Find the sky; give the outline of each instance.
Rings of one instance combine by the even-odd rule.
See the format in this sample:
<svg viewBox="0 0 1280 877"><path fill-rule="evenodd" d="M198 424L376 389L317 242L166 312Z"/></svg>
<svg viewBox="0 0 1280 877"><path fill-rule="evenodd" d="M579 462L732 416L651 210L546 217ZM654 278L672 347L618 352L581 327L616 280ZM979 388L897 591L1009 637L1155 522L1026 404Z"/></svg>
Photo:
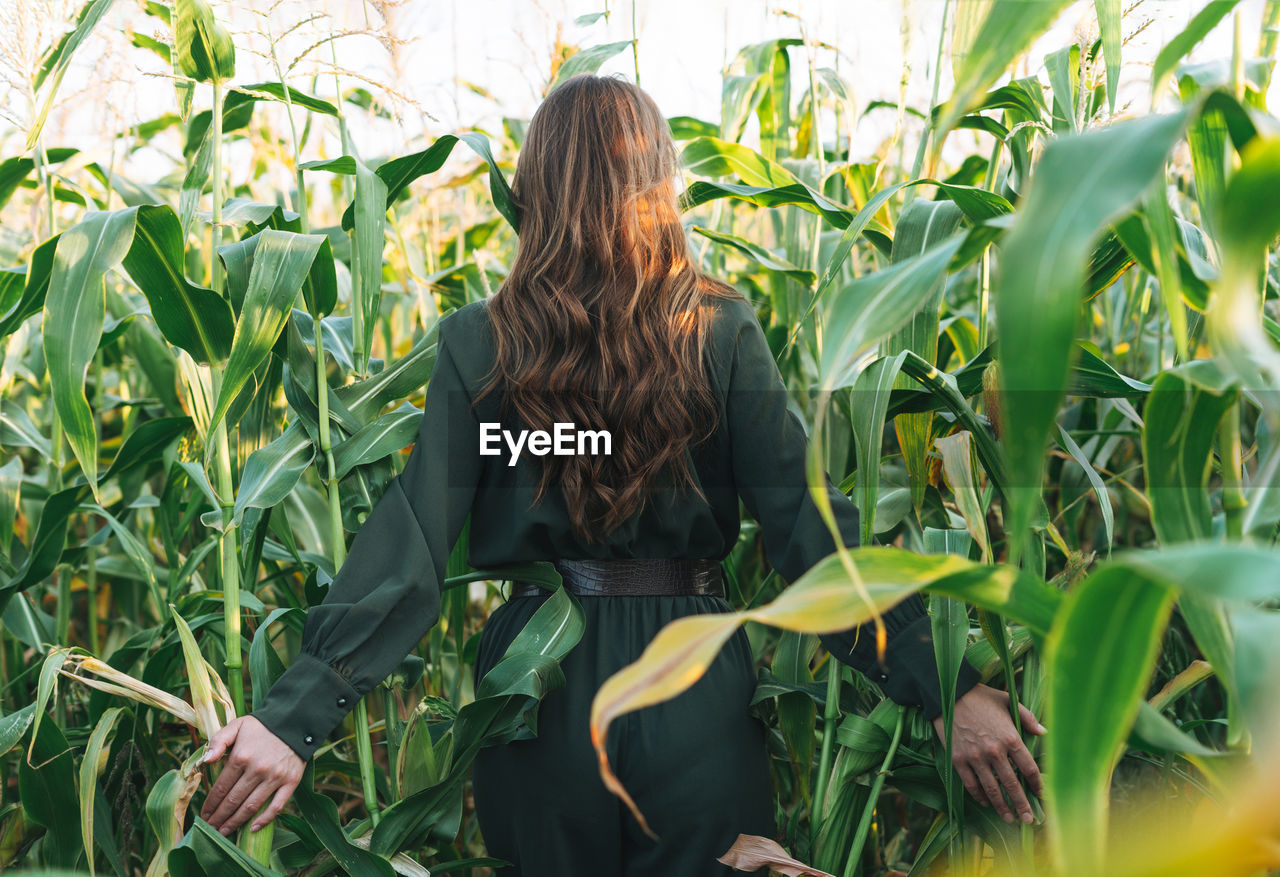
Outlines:
<svg viewBox="0 0 1280 877"><path fill-rule="evenodd" d="M609 0L609 15L585 26L575 24L576 17L603 11L605 0L240 0L235 4L214 0L214 10L236 35L238 83L276 79L267 51L273 44L283 65L304 56L288 77L294 86L332 95L335 59L344 88L359 84L390 97L397 122L352 129L361 156L394 154L453 130L473 126L496 130L503 115L527 119L537 106L557 40L585 47L632 38L632 0ZM815 48L815 66L836 68L852 85L859 105L878 99L896 102L904 81L908 106L928 105L945 0L635 0L640 82L668 116L683 115L718 121L722 69L745 44L804 34L833 48ZM164 37L164 24L139 12L139 4L119 2L77 58L63 85L46 143L69 142L109 154L112 131L175 110L174 90L158 57L129 44L130 32ZM1127 0L1120 106L1141 113L1149 108L1149 69L1155 54L1206 4L1201 0ZM1066 44L1074 31L1097 32L1091 2L1075 2L1029 54L1029 73L1041 68L1044 54ZM894 127L894 112L880 110L861 119L854 138L854 159L869 156ZM1249 53L1256 46L1264 0L1243 0L1238 6L1243 45ZM1233 31L1230 17L1191 56L1202 61L1230 57ZM606 62L600 71L634 77L636 60L629 49ZM20 19L41 3L57 5L60 0L0 0L0 10ZM0 144L6 156L22 150L22 132L0 120ZM791 49L796 97L806 85L806 48ZM153 170L153 158L144 153L133 157L134 172ZM939 93L945 98L951 87L951 66L944 62ZM476 95L463 81L481 86L490 96ZM287 35L282 32L305 18L303 25ZM198 92L197 109L209 96ZM317 86L310 77L324 73Z"/></svg>

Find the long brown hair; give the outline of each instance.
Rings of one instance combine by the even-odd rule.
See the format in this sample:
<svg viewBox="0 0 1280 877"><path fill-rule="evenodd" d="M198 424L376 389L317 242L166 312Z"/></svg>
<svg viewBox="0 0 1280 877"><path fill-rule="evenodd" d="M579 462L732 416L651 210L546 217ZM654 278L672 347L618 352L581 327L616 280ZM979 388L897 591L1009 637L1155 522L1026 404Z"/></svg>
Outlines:
<svg viewBox="0 0 1280 877"><path fill-rule="evenodd" d="M717 405L702 364L715 298L738 296L732 286L703 274L694 262L681 220L674 182L679 163L669 125L650 96L639 87L616 77L579 73L554 88L537 109L527 129L511 186L519 223L518 253L506 279L488 303L497 346L493 376L479 397L505 383L504 410L515 409L526 428L553 431L556 422L572 422L577 429L610 430L611 455L544 456L535 505L555 478L560 482L575 534L584 541L597 542L643 506L658 475L668 465L676 483L690 485L705 498L690 472L685 451L715 432Z"/></svg>

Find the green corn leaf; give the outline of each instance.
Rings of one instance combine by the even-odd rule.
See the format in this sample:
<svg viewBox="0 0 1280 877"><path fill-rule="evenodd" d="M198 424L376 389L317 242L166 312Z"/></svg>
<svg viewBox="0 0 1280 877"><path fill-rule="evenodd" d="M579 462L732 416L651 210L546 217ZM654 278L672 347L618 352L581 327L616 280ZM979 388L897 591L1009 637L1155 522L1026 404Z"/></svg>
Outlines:
<svg viewBox="0 0 1280 877"><path fill-rule="evenodd" d="M1183 31L1159 51L1153 65L1152 76L1153 99L1158 98L1167 85L1167 78L1181 60L1238 4L1239 0L1211 0L1196 13Z"/></svg>
<svg viewBox="0 0 1280 877"><path fill-rule="evenodd" d="M1037 501L1044 463L1044 448L1067 386L1072 365L1077 316L1084 287L1084 266L1094 240L1109 222L1133 206L1163 169L1165 158L1187 123L1187 112L1131 120L1081 135L1059 137L1046 147L1003 248L1001 270L994 292L1001 354L1002 430L1012 487L1008 527L1016 546L1021 546Z"/></svg>
<svg viewBox="0 0 1280 877"><path fill-rule="evenodd" d="M1080 134L1079 104L1089 101L1088 95L1081 95L1078 89L1081 49L1079 44L1073 43L1068 46L1050 53L1045 60L1052 96L1052 128L1057 133Z"/></svg>
<svg viewBox="0 0 1280 877"><path fill-rule="evenodd" d="M259 242L254 252L253 263L244 295L244 302L223 376L218 398L210 418L212 424L218 423L257 366L276 343L325 237L321 235L302 235L265 229L257 235Z"/></svg>
<svg viewBox="0 0 1280 877"><path fill-rule="evenodd" d="M810 765L813 761L816 739L815 733L817 713L815 703L806 693L788 692L777 697L776 706L780 730L788 752L798 765ZM775 677L785 683L798 686L810 684L814 681L808 665L819 642L815 635L784 631L778 641L770 668ZM809 797L809 771L801 771L800 786L802 795Z"/></svg>
<svg viewBox="0 0 1280 877"><path fill-rule="evenodd" d="M35 448L46 458L52 457L52 446L48 437L44 436L32 421L26 411L8 398L0 400L0 446ZM21 460L15 455L14 460Z"/></svg>
<svg viewBox="0 0 1280 877"><path fill-rule="evenodd" d="M300 784L293 795L299 810L310 829L342 870L353 877L393 877L397 873L388 860L353 842L344 829L337 806L332 797L304 788L305 784Z"/></svg>
<svg viewBox="0 0 1280 877"><path fill-rule="evenodd" d="M572 76L582 73L595 73L602 64L633 45L631 39L594 46L579 50L562 63L550 87L553 88Z"/></svg>
<svg viewBox="0 0 1280 877"><path fill-rule="evenodd" d="M19 186L23 184L35 168L35 160L27 157L13 157L0 162L0 208L5 205ZM80 151L73 148L60 147L47 149L45 157L50 165L61 163ZM4 307L0 303L0 315L4 314Z"/></svg>
<svg viewBox="0 0 1280 877"><path fill-rule="evenodd" d="M23 818L46 829L42 858L44 867L55 870L64 869L69 873L85 852L74 816L78 809L73 761L67 739L56 723L50 718L33 726L31 743L21 758L17 759L18 773L17 795Z"/></svg>
<svg viewBox="0 0 1280 877"><path fill-rule="evenodd" d="M804 42L794 37L769 40L746 46L737 54L745 73L762 76L759 100L754 104L760 131L761 153L773 162L790 154L791 128L790 108L792 104L790 94L791 71L788 51L789 47L800 45Z"/></svg>
<svg viewBox="0 0 1280 877"><path fill-rule="evenodd" d="M969 631L969 616L964 603L939 594L931 594L928 601L936 667L939 678L940 699L943 709L942 717L947 735L944 747L944 762L949 765L953 746L952 734L956 686ZM963 808L962 799L963 789L955 780L954 771L947 771L944 775L947 809L953 819Z"/></svg>
<svg viewBox="0 0 1280 877"><path fill-rule="evenodd" d="M210 181L214 143L212 136L207 134L200 139L198 148L192 157L180 190L179 201L179 212L182 240L186 241L192 220L195 216L201 198Z"/></svg>
<svg viewBox="0 0 1280 877"><path fill-rule="evenodd" d="M166 857L167 868L171 874L217 874L221 877L272 877L278 873L256 861L229 838L224 836L197 813L193 815L191 827L183 835L181 825L177 833L181 836Z"/></svg>
<svg viewBox="0 0 1280 877"><path fill-rule="evenodd" d="M766 187L780 187L802 183L794 174L780 165L767 159L747 146L710 137L691 140L680 153L681 164L692 173L704 176L724 176L736 174L748 185ZM827 201L815 192L815 200ZM838 211L843 209L831 203L831 209Z"/></svg>
<svg viewBox="0 0 1280 877"><path fill-rule="evenodd" d="M1239 393L1212 360L1197 360L1158 375L1145 407L1142 444L1152 524L1162 545L1209 539L1213 531L1209 483L1213 459L1213 441L1220 421L1236 402ZM1215 669L1228 693L1228 739L1235 743L1244 729L1240 726L1239 700L1235 685L1235 659L1230 628L1224 610L1213 601L1191 594L1182 596L1179 606L1197 645Z"/></svg>
<svg viewBox="0 0 1280 877"><path fill-rule="evenodd" d="M21 300L25 285L27 269L25 265L19 267L0 270L0 321L17 307Z"/></svg>
<svg viewBox="0 0 1280 877"><path fill-rule="evenodd" d="M1078 343L1075 346L1075 363L1069 383L1069 394L1102 398L1136 397L1144 395L1151 390L1151 385L1145 383L1121 374L1086 346Z"/></svg>
<svg viewBox="0 0 1280 877"><path fill-rule="evenodd" d="M14 535L14 526L20 501L24 472L22 458L15 454L9 461L0 466L0 552L9 555L12 550Z"/></svg>
<svg viewBox="0 0 1280 877"><path fill-rule="evenodd" d="M690 228L695 233L740 252L753 262L769 271L779 273L791 278L805 287L812 287L817 278L814 272L796 266L783 257L776 255L767 249L740 236L695 225Z"/></svg>
<svg viewBox="0 0 1280 877"><path fill-rule="evenodd" d="M170 853L180 841L184 841L185 821L188 806L201 781L202 773L194 764L195 760L203 754L203 748L191 753L184 764L170 769L157 779L149 791L145 804L145 813L157 847L150 871L156 873L166 868L174 875L193 873L165 864L182 858L182 854L170 860ZM196 815L197 823L202 822Z"/></svg>
<svg viewBox="0 0 1280 877"><path fill-rule="evenodd" d="M300 329L301 318L306 314L295 308L286 331L286 370L282 380L284 392L291 409L298 415L314 442L318 443L319 398L315 358ZM339 426L345 433L350 434L361 428L363 422L348 410L336 393L329 392L329 413L332 423ZM326 341L326 352L333 350Z"/></svg>
<svg viewBox="0 0 1280 877"><path fill-rule="evenodd" d="M388 365L380 372L367 379L333 389L332 395L336 395L356 419L366 422L391 401L403 398L426 384L430 377L436 358L437 321L414 345L403 357Z"/></svg>
<svg viewBox="0 0 1280 877"><path fill-rule="evenodd" d="M938 135L941 139L960 117L966 114L976 101L1035 39L1046 30L1069 4L1067 0L992 0L982 24L978 29L962 66L957 74L953 96L939 126Z"/></svg>
<svg viewBox="0 0 1280 877"><path fill-rule="evenodd" d="M16 303L11 305L6 316L0 319L0 341L8 336L31 315L40 311L43 306L46 297L58 240L60 236L55 236L40 244L31 255L26 270L23 274L23 286L21 294ZM7 283L17 283L13 279ZM13 292L7 293L12 298Z"/></svg>
<svg viewBox="0 0 1280 877"><path fill-rule="evenodd" d="M877 341L908 321L933 291L964 238L961 232L917 255L878 272L862 277L845 287L829 301L825 328L827 343L823 345L821 365L822 387L831 389L848 384L854 378L861 359Z"/></svg>
<svg viewBox="0 0 1280 877"><path fill-rule="evenodd" d="M25 149L29 151L35 147L39 139L72 56L113 5L114 0L89 0L81 8L74 28L65 35L42 60L35 77L33 84L36 91L43 89L45 82L50 82L28 133Z"/></svg>
<svg viewBox="0 0 1280 877"><path fill-rule="evenodd" d="M292 87L287 88L280 82L261 82L228 88L223 101L223 134L249 127L252 120L256 102L265 100L284 103L288 94L288 103L322 115L337 116L337 107L330 102ZM205 138L212 119L211 110L204 110L192 116L188 127L183 151L184 157L190 157Z"/></svg>
<svg viewBox="0 0 1280 877"><path fill-rule="evenodd" d="M1117 87L1121 70L1122 42L1121 24L1122 12L1120 0L1094 0L1094 5L1101 33L1102 47L1106 63L1107 79L1107 94L1110 113L1115 113Z"/></svg>
<svg viewBox="0 0 1280 877"><path fill-rule="evenodd" d="M1059 444L1075 461L1080 466L1089 482L1098 501L1103 519L1107 543L1106 551L1109 557L1113 543L1114 527L1114 512L1109 493L1104 482L1085 453L1065 429L1059 426L1057 436Z"/></svg>
<svg viewBox="0 0 1280 877"><path fill-rule="evenodd" d="M1209 491L1213 443L1218 423L1236 401L1239 393L1212 360L1198 360L1160 374L1155 381L1145 407L1142 446L1146 477L1146 491L1151 507L1152 525L1161 544L1167 545L1185 541L1208 538L1212 533L1212 515Z"/></svg>
<svg viewBox="0 0 1280 877"><path fill-rule="evenodd" d="M386 231L387 185L379 175L371 171L362 162L357 162L355 194L355 226L353 275L353 291L359 289L358 307L362 310L362 322L356 324L358 335L363 326L363 337L356 337L357 355L361 361L367 361L372 346L374 326L381 307L383 264Z"/></svg>
<svg viewBox="0 0 1280 877"><path fill-rule="evenodd" d="M949 53L953 80L958 81L967 58L974 48L976 36L987 16L993 0L968 0L952 5L953 30Z"/></svg>
<svg viewBox="0 0 1280 877"><path fill-rule="evenodd" d="M396 409L372 421L333 448L336 477L342 478L355 467L379 460L413 442L423 415L421 409L407 401Z"/></svg>
<svg viewBox="0 0 1280 877"><path fill-rule="evenodd" d="M7 755L19 742L33 722L37 705L33 702L0 718L0 754Z"/></svg>
<svg viewBox="0 0 1280 877"><path fill-rule="evenodd" d="M560 662L579 642L584 632L585 615L576 597L558 585L480 680L475 701L460 708L450 730L453 740L453 763L438 783L399 800L385 811L370 840L370 850L383 856L417 844L417 840L426 836L432 821L432 816L442 800L454 792L481 745L490 741L501 743L532 738L536 733L537 708L543 697L565 684ZM550 564L540 564L558 579L558 574Z"/></svg>
<svg viewBox="0 0 1280 877"><path fill-rule="evenodd" d="M988 562L991 558L990 542L987 531L984 511L978 496L972 464L971 433L962 430L947 436L940 436L934 440L934 445L942 459L943 469L969 533L980 547L983 561Z"/></svg>
<svg viewBox="0 0 1280 877"><path fill-rule="evenodd" d="M956 232L963 214L954 202L913 199L899 217L890 259L895 264L920 253ZM936 361L942 301L948 275L941 273L936 279L918 309L908 322L885 342L886 352L891 355L903 350L910 350L931 364ZM914 508L922 507L928 482L929 446L933 423L932 411L900 415L894 419L894 426L907 470ZM912 378L902 375L895 383L899 389L913 386Z"/></svg>
<svg viewBox="0 0 1280 877"><path fill-rule="evenodd" d="M98 781L107 765L110 753L109 738L117 722L124 712L123 707L109 707L104 711L94 727L79 768L79 799L81 819L81 838L86 850L94 850L94 813L98 789ZM87 856L90 873L96 875L95 856Z"/></svg>
<svg viewBox="0 0 1280 877"><path fill-rule="evenodd" d="M699 180L690 185L680 197L681 211L687 211L702 204L721 198L733 198L764 207L774 207L792 205L822 216L833 225L843 229L850 225L854 218L851 213L825 198L819 199L809 187L800 182L778 187L767 187ZM872 223L868 215L866 225L856 231L861 234L868 226L878 237L878 245L884 244L886 251L891 238L883 225Z"/></svg>
<svg viewBox="0 0 1280 877"><path fill-rule="evenodd" d="M75 510L90 494L89 485L82 483L71 486L49 496L41 509L40 518L25 561L14 576L0 590L0 612L14 592L26 589L43 580L53 572L66 544L68 520ZM127 436L114 461L102 478L105 482L145 465L157 461L165 448L191 427L191 419L187 417L168 417L145 422Z"/></svg>
<svg viewBox="0 0 1280 877"><path fill-rule="evenodd" d="M728 75L723 78L721 97L721 126L716 136L733 143L740 139L751 115L756 112L764 94L768 81L764 75L757 73L740 75Z"/></svg>
<svg viewBox="0 0 1280 877"><path fill-rule="evenodd" d="M855 380L852 397L852 417L858 465L855 484L855 499L859 512L861 544L871 545L876 531L880 489L880 463L884 430L891 390L908 353L904 350L892 358L884 357L869 365Z"/></svg>
<svg viewBox="0 0 1280 877"><path fill-rule="evenodd" d="M272 508L285 498L315 459L315 447L298 421L293 421L276 439L251 454L246 461L237 492L233 513L237 525L248 508Z"/></svg>
<svg viewBox="0 0 1280 877"><path fill-rule="evenodd" d="M163 607L162 593L156 574L156 565L147 549L133 532L117 518L105 509L95 503L86 503L79 506L75 511L96 514L103 518L122 547L125 553L139 573L142 580L146 585L159 610Z"/></svg>
<svg viewBox="0 0 1280 877"><path fill-rule="evenodd" d="M1267 290L1258 282L1265 272L1266 253L1280 231L1280 200L1274 196L1280 183L1280 136L1255 137L1241 147L1241 165L1227 184L1217 222L1222 253L1221 277L1213 286L1216 301L1205 316L1208 336L1215 351L1242 387L1275 389L1280 383L1280 353L1266 331L1260 303ZM1273 427L1278 423L1273 410L1268 418Z"/></svg>
<svg viewBox="0 0 1280 877"><path fill-rule="evenodd" d="M105 313L105 274L121 262L133 241L135 224L135 208L120 211L89 213L84 220L61 235L57 248L45 303L42 328L44 352L54 399L65 434L95 495L98 491L98 437L92 411L84 392L88 370L101 338Z"/></svg>
<svg viewBox="0 0 1280 877"><path fill-rule="evenodd" d="M175 17L174 36L179 71L184 75L199 82L224 81L235 75L235 48L229 32L215 21L211 7L203 0L175 0L173 5Z"/></svg>
<svg viewBox="0 0 1280 877"><path fill-rule="evenodd" d="M1113 564L1094 573L1068 595L1047 639L1046 672L1048 687L1044 724L1052 730L1044 739L1046 801L1057 829L1050 834L1051 854L1063 874L1099 873L1105 857L1109 783L1112 771L1132 727L1154 665L1162 633L1173 604L1173 592L1161 583Z"/></svg>
<svg viewBox="0 0 1280 877"><path fill-rule="evenodd" d="M411 182L442 167L457 142L464 142L485 161L489 168L490 189L495 208L518 233L518 218L511 200L511 190L491 151L487 137L478 132L464 132L457 134L447 134L440 137L426 150L390 160L378 166L375 172L386 185L386 204L388 208ZM354 174L356 169L354 159L345 158L311 165L337 173ZM342 216L342 229L349 230L355 226L355 205L350 205Z"/></svg>
<svg viewBox="0 0 1280 877"><path fill-rule="evenodd" d="M137 226L133 245L123 260L125 269L149 301L153 318L167 341L186 350L198 363L214 363L225 359L230 352L235 326L232 310L227 301L211 290L189 283L184 274L185 257L179 217L169 206L143 206L137 208Z"/></svg>

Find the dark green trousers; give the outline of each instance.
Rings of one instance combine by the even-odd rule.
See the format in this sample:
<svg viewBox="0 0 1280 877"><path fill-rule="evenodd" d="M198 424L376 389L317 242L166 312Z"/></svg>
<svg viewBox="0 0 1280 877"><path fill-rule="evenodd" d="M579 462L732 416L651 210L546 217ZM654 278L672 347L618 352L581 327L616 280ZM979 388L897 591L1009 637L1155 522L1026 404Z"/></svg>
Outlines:
<svg viewBox="0 0 1280 877"><path fill-rule="evenodd" d="M603 785L589 735L590 701L605 678L637 658L656 633L671 620L687 615L731 610L724 598L706 595L671 596L579 596L586 622L584 636L562 662L566 685L549 693L538 707L538 737L481 748L472 764L476 816L489 854L513 862L516 867L498 872L528 877L698 877L744 873L717 862L741 833L775 837L773 792L763 723L747 710L757 679L748 641L742 628L727 642L708 671L693 686L671 700L623 715L610 726L606 743L611 766L660 840L655 842L645 834L623 802ZM497 608L485 622L476 663L476 680L483 678L546 595L513 598Z"/></svg>

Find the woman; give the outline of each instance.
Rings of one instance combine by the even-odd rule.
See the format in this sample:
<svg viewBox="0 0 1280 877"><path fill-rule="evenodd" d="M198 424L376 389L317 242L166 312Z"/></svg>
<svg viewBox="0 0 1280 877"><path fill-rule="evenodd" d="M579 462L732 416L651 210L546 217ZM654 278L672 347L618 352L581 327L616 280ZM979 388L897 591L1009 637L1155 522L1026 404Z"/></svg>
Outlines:
<svg viewBox="0 0 1280 877"><path fill-rule="evenodd" d="M678 698L623 716L609 733L610 763L661 840L653 842L602 783L587 731L590 700L603 679L635 659L662 626L681 615L727 611L719 564L739 538L739 496L762 528L767 558L788 582L836 549L808 494L803 468L807 442L752 308L733 288L698 271L690 256L674 189L677 159L668 124L646 92L620 79L583 74L554 88L531 119L512 182L520 223L518 254L502 289L443 318L419 435L403 472L392 481L362 527L324 602L308 610L300 653L254 712L230 722L208 744L212 760L231 754L201 813L226 834L270 804L255 824L266 824L285 806L311 754L363 696L391 672L437 621L444 565L469 513L469 563L478 568L530 560L554 560L586 614L584 637L561 662L566 682L538 705L536 736L481 748L472 766L477 818L490 854L513 861L517 875L704 875L729 871L716 861L740 834L774 835L774 810L764 725L747 711L757 675L747 638L739 629L704 676ZM1032 815L1013 767L1039 792L1039 773L1009 718L1007 694L978 683L978 672L966 662L960 674L954 723L955 763L971 794L1013 820L1001 787L1026 821ZM870 627L820 637L835 657L869 675L897 702L919 706L943 734L929 619L918 595L887 612L887 666L877 664ZM611 448L570 455L486 454L480 446L495 422L513 434L569 423L578 430L609 431ZM478 683L549 593L517 582L511 597L486 620L475 668ZM844 545L858 544L856 508L827 480ZM1042 730L1024 707L1024 724Z"/></svg>

